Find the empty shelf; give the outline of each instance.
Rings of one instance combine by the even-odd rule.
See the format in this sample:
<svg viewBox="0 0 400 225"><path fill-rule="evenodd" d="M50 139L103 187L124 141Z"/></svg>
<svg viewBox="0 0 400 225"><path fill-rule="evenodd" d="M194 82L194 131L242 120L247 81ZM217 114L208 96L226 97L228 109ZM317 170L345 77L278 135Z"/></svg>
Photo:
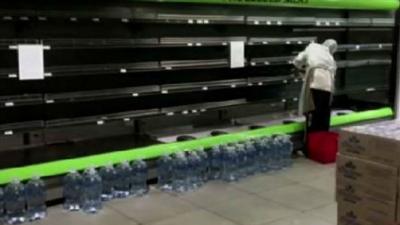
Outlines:
<svg viewBox="0 0 400 225"><path fill-rule="evenodd" d="M24 94L22 95L4 96L0 96L0 108L8 108L22 106L34 105L38 105L43 103L43 96L40 94Z"/></svg>
<svg viewBox="0 0 400 225"><path fill-rule="evenodd" d="M315 22L315 26L320 27L336 27L347 26L348 22L348 20L343 18L316 18Z"/></svg>
<svg viewBox="0 0 400 225"><path fill-rule="evenodd" d="M255 58L251 59L250 64L252 66L260 66L279 65L291 65L294 58L294 56L282 56L280 57L273 57L259 58Z"/></svg>
<svg viewBox="0 0 400 225"><path fill-rule="evenodd" d="M45 39L42 41L44 45L48 45L53 49L92 49L115 48L133 48L158 47L158 38L148 38L146 39Z"/></svg>
<svg viewBox="0 0 400 225"><path fill-rule="evenodd" d="M195 24L199 24L203 25L208 24L244 24L245 20L245 16L239 16L217 15L203 15L183 14L158 14L157 16L157 20L161 22L170 23L174 23Z"/></svg>
<svg viewBox="0 0 400 225"><path fill-rule="evenodd" d="M395 19L393 18L372 18L372 26L377 27L394 27L395 23Z"/></svg>
<svg viewBox="0 0 400 225"><path fill-rule="evenodd" d="M275 84L285 84L291 82L289 81L297 82L301 81L300 78L295 78L295 76L293 75L284 75L286 76L281 76L263 77L252 77L248 78L248 85L250 86L255 85L259 86Z"/></svg>
<svg viewBox="0 0 400 225"><path fill-rule="evenodd" d="M316 41L317 37L281 37L277 38L259 37L251 37L253 38L249 38L248 44L251 45L282 45L286 44L291 45L303 45L311 43Z"/></svg>
<svg viewBox="0 0 400 225"><path fill-rule="evenodd" d="M339 52L343 52L348 51L348 52L367 51L377 51L392 50L392 46L394 46L390 43L376 43L372 44L351 44L339 45L338 50Z"/></svg>
<svg viewBox="0 0 400 225"><path fill-rule="evenodd" d="M125 122L129 122L131 119L143 117L151 116L159 114L159 110L157 109L148 109L144 110L139 110L123 112L115 113L111 114L91 116L85 117L69 118L61 119L46 121L46 127L52 128L53 127L57 127L77 125L88 124L93 124L102 125L106 122L109 121L113 121L120 120Z"/></svg>
<svg viewBox="0 0 400 225"><path fill-rule="evenodd" d="M97 64L90 65L68 66L59 66L49 67L45 69L50 72L54 76L67 76L90 75L104 74L117 73L123 73L121 74L130 73L145 72L152 71L156 71L160 70L158 62L137 62L139 63L116 64L103 64L95 65Z"/></svg>
<svg viewBox="0 0 400 225"><path fill-rule="evenodd" d="M161 109L161 112L168 115L173 115L176 113L186 114L193 113L204 112L211 109L215 109L244 104L247 102L246 99L237 99L233 100L223 101L213 102L209 102L194 104L177 106L165 108Z"/></svg>
<svg viewBox="0 0 400 225"><path fill-rule="evenodd" d="M149 86L142 86L125 88L109 89L102 90L84 91L63 93L47 94L45 96L45 102L48 104L54 103L69 102L93 101L98 100L104 100L120 98L137 97L144 95L147 95L160 92L160 89L158 85L151 85Z"/></svg>
<svg viewBox="0 0 400 225"><path fill-rule="evenodd" d="M313 25L316 18L312 17L263 17L251 16L247 18L247 24L252 25L264 25L271 26L292 25L300 25L304 26L305 25Z"/></svg>
<svg viewBox="0 0 400 225"><path fill-rule="evenodd" d="M387 89L389 88L385 85L382 85L378 86L358 86L348 87L343 89L339 89L335 91L335 95L340 95L364 93L380 92L389 90Z"/></svg>
<svg viewBox="0 0 400 225"><path fill-rule="evenodd" d="M370 18L349 18L347 24L347 26L351 27L356 26L372 26L372 19Z"/></svg>
<svg viewBox="0 0 400 225"><path fill-rule="evenodd" d="M15 123L1 124L0 127L0 135L10 136L18 132L24 132L26 131L39 129L43 128L44 124L44 122L39 120L35 121L27 121Z"/></svg>
<svg viewBox="0 0 400 225"><path fill-rule="evenodd" d="M186 60L166 61L162 61L161 63L161 67L167 70L184 69L196 69L207 68L205 69L212 68L222 68L230 66L227 59L213 59L211 60Z"/></svg>
<svg viewBox="0 0 400 225"><path fill-rule="evenodd" d="M247 86L247 80L245 79L233 79L231 80L222 80L216 81L200 82L188 83L176 84L172 84L162 85L161 89L163 93L176 93L183 92L200 91L204 91L221 89L232 88Z"/></svg>
<svg viewBox="0 0 400 225"><path fill-rule="evenodd" d="M367 59L365 60L354 60L338 61L337 64L338 68L348 68L355 67L368 66L385 65L389 65L391 64L391 60L389 59Z"/></svg>
<svg viewBox="0 0 400 225"><path fill-rule="evenodd" d="M220 45L224 46L229 44L229 42L234 41L242 41L244 42L248 39L245 37L166 37L160 39L160 44L163 46L178 47L183 46L187 46L191 47L193 46L197 47L204 46L220 46Z"/></svg>

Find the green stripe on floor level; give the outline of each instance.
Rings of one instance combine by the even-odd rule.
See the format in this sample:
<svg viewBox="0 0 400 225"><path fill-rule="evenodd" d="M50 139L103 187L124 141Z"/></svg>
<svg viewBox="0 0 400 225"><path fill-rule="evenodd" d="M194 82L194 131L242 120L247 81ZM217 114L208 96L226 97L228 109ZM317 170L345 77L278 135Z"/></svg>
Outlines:
<svg viewBox="0 0 400 225"><path fill-rule="evenodd" d="M145 2L156 2L179 3L187 3L210 4L221 4L244 5L267 6L290 7L314 8L333 9L345 9L368 10L395 10L399 8L399 0L139 0Z"/></svg>
<svg viewBox="0 0 400 225"><path fill-rule="evenodd" d="M213 137L208 137L196 140L181 142L155 145L147 147L126 150L66 160L62 160L46 163L21 167L0 170L0 184L4 184L8 183L14 179L26 180L36 176L45 177L61 175L73 170L82 170L89 167L96 167L127 161L138 159L150 159L158 157L164 154L210 147L215 145L222 144L277 134L289 134L299 132L303 130L303 123L292 123L294 124L277 125L259 129ZM355 113L333 117L331 123L334 126L338 126L370 120L390 117L394 114L391 108L380 109Z"/></svg>

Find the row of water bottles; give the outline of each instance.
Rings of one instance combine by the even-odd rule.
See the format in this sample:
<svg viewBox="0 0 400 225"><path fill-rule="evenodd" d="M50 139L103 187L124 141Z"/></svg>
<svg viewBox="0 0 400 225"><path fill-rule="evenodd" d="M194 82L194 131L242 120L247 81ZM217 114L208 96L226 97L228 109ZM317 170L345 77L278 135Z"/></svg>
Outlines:
<svg viewBox="0 0 400 225"><path fill-rule="evenodd" d="M145 195L148 191L147 180L147 176L148 170L146 162L142 160L138 160L131 163L124 162L115 166L110 165L100 168L97 170L93 168L88 169L82 174L75 171L72 171L64 177L64 196L65 200L64 205L64 209L71 211L77 211L81 210L86 213L90 214L94 214L101 210L103 201L108 201L115 198L125 198L130 196L137 197Z"/></svg>
<svg viewBox="0 0 400 225"><path fill-rule="evenodd" d="M158 172L158 187L162 190L166 191L183 192L193 190L200 187L209 180L223 180L228 182L232 182L254 174L280 170L291 166L292 162L293 145L288 135L278 135L278 136L258 138L247 141L216 146L206 152L203 150L192 151L184 153L181 152L170 155L165 155L160 158L157 164Z"/></svg>
<svg viewBox="0 0 400 225"><path fill-rule="evenodd" d="M47 213L46 203L46 195L45 184L41 179L37 177L30 180L25 184L17 180L15 180L6 186L3 191L0 187L0 224L6 223L11 224L18 224L23 223L27 221L33 221L41 219L45 217Z"/></svg>

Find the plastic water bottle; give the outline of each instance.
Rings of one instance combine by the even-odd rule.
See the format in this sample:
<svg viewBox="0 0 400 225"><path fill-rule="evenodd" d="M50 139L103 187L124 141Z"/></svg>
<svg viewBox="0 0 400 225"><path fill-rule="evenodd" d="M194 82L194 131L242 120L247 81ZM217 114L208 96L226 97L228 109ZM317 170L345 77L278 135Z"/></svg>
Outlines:
<svg viewBox="0 0 400 225"><path fill-rule="evenodd" d="M202 172L202 161L198 153L199 150L197 150L188 153L188 157L187 157L189 161L189 171L188 169L189 175L189 187L192 189L196 189L200 187L203 183Z"/></svg>
<svg viewBox="0 0 400 225"><path fill-rule="evenodd" d="M260 173L267 171L266 169L265 158L265 141L261 138L257 139L256 138L253 142L253 144L257 152L257 163L256 161L257 172Z"/></svg>
<svg viewBox="0 0 400 225"><path fill-rule="evenodd" d="M115 193L114 192L114 186L117 181L117 174L113 166L112 165L108 165L108 166L103 167L99 170L99 174L102 180L102 194L101 196L103 201L108 201L112 199L113 199Z"/></svg>
<svg viewBox="0 0 400 225"><path fill-rule="evenodd" d="M247 153L245 149L243 144L235 144L234 146L235 150L234 150L237 156L236 162L235 165L235 173L238 179L246 177L247 175L248 162Z"/></svg>
<svg viewBox="0 0 400 225"><path fill-rule="evenodd" d="M63 195L65 200L63 205L64 209L71 211L78 211L80 208L80 203L82 184L83 180L81 175L76 171L71 171L64 177L63 182Z"/></svg>
<svg viewBox="0 0 400 225"><path fill-rule="evenodd" d="M278 136L276 137L274 137L272 141L271 156L272 162L271 160L270 166L273 171L276 171L281 169L282 167L282 157L283 147L281 138Z"/></svg>
<svg viewBox="0 0 400 225"><path fill-rule="evenodd" d="M24 187L23 185L20 181L16 180L6 186L4 193L5 203L6 215L6 219L8 224L18 224L23 223L26 221L25 206L25 198Z"/></svg>
<svg viewBox="0 0 400 225"><path fill-rule="evenodd" d="M256 149L251 141L247 141L244 145L244 146L246 152L247 164L247 175L251 176L252 175L256 174L258 169L257 168L257 155L258 153Z"/></svg>
<svg viewBox="0 0 400 225"><path fill-rule="evenodd" d="M4 219L5 215L5 210L4 197L4 193L2 188L0 188L0 224L1 224L5 223Z"/></svg>
<svg viewBox="0 0 400 225"><path fill-rule="evenodd" d="M132 163L131 169L132 167L131 174L131 187L130 192L132 196L137 197L142 196L148 193L149 189L147 183L148 170L146 162L142 160L137 160Z"/></svg>
<svg viewBox="0 0 400 225"><path fill-rule="evenodd" d="M200 159L200 183L201 181L200 185L204 185L208 180L208 172L209 164L208 157L207 153L203 150L198 150L197 153Z"/></svg>
<svg viewBox="0 0 400 225"><path fill-rule="evenodd" d="M221 178L223 167L223 154L221 148L220 150L220 146L214 146L209 152L209 176L208 176L210 180L216 180Z"/></svg>
<svg viewBox="0 0 400 225"><path fill-rule="evenodd" d="M262 153L261 164L262 164L261 168L261 172L267 172L271 170L271 165L273 162L273 147L274 149L273 139L269 137L267 137L260 139L260 140L262 148Z"/></svg>
<svg viewBox="0 0 400 225"><path fill-rule="evenodd" d="M281 138L282 142L283 152L283 159L282 166L285 168L291 167L292 166L292 162L293 144L291 140L289 135L283 135Z"/></svg>
<svg viewBox="0 0 400 225"><path fill-rule="evenodd" d="M128 162L124 162L118 165L117 165L115 169L116 173L116 181L114 187L114 193L116 198L125 198L129 196L130 195L131 175L131 168Z"/></svg>
<svg viewBox="0 0 400 225"><path fill-rule="evenodd" d="M172 166L173 161L171 157L167 155L164 155L159 158L157 162L157 169L158 181L157 185L160 190L165 191L171 191L172 189L172 184L173 176L172 178L173 170L172 172L173 164Z"/></svg>
<svg viewBox="0 0 400 225"><path fill-rule="evenodd" d="M232 146L222 146L223 154L223 166L222 179L227 182L233 182L238 180L237 173L237 154L235 148Z"/></svg>
<svg viewBox="0 0 400 225"><path fill-rule="evenodd" d="M25 195L27 207L27 216L28 220L33 221L45 218L47 214L46 199L46 188L44 182L38 177L31 179L25 186Z"/></svg>
<svg viewBox="0 0 400 225"><path fill-rule="evenodd" d="M188 162L186 158L185 154L180 152L174 155L173 172L174 170L173 182L172 186L174 191L179 193L188 191L188 185L187 180Z"/></svg>
<svg viewBox="0 0 400 225"><path fill-rule="evenodd" d="M81 200L82 210L86 213L90 214L94 214L101 210L102 208L102 203L101 199L102 191L102 181L96 170L94 168L90 168L85 171L83 176L82 195Z"/></svg>

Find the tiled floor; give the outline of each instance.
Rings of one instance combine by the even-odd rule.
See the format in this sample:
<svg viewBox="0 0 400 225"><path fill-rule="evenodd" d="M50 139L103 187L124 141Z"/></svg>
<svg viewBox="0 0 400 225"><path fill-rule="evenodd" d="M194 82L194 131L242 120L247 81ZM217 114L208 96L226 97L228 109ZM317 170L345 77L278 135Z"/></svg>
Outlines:
<svg viewBox="0 0 400 225"><path fill-rule="evenodd" d="M273 174L259 175L245 179L238 183L228 184L220 182L212 182L195 192L177 195L162 193L153 189L150 194L144 198L119 200L105 204L104 209L99 215L89 216L80 213L71 213L65 212L59 207L50 208L48 218L36 224L41 225L133 225L137 224L162 225L282 225L336 225L336 205L334 201L334 165L323 166L302 158L296 159L293 168Z"/></svg>

